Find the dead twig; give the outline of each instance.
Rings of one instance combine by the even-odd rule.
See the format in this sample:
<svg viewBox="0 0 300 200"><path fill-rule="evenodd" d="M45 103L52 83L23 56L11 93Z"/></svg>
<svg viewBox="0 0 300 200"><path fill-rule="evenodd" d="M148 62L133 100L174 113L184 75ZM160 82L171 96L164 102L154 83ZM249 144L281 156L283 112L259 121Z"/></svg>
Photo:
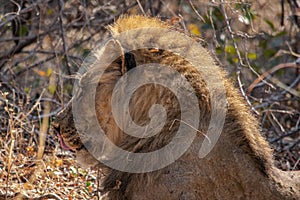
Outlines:
<svg viewBox="0 0 300 200"><path fill-rule="evenodd" d="M137 2L140 9L143 14L143 15L147 15L146 14L139 0L136 0L136 2Z"/></svg>
<svg viewBox="0 0 300 200"><path fill-rule="evenodd" d="M300 66L298 66L294 63L282 63L265 72L252 82L246 91L247 95L250 95L252 91L255 87L256 85L275 72L281 69L288 68L296 68L300 69ZM287 88L289 92L295 94L293 95L299 96L298 92L293 90L293 89L286 86L286 87L279 83L279 82L273 79L276 83L277 82L277 85L283 87L287 90Z"/></svg>
<svg viewBox="0 0 300 200"><path fill-rule="evenodd" d="M58 17L59 15L59 24L63 46L64 55L66 59L66 66L68 74L69 75L71 75L71 72L69 64L69 57L67 51L68 53L68 50L66 40L64 28L62 19L63 9L63 0L58 0L59 13Z"/></svg>
<svg viewBox="0 0 300 200"><path fill-rule="evenodd" d="M191 7L200 20L204 23L206 23L205 19L204 19L195 7L192 1L190 0L189 1L189 3Z"/></svg>
<svg viewBox="0 0 300 200"><path fill-rule="evenodd" d="M223 4L224 4L224 1L222 0L220 0L220 6L224 16L225 20L226 26L229 32L229 34L238 57L239 65L238 65L236 73L237 75L238 84L241 92L248 105L249 105L251 109L255 114L259 115L259 112L254 108L249 99L243 87L243 85L241 81L240 74L241 76L241 67L246 65L243 62L240 51L239 50L236 42L235 41L234 33L232 29L228 18L227 13Z"/></svg>

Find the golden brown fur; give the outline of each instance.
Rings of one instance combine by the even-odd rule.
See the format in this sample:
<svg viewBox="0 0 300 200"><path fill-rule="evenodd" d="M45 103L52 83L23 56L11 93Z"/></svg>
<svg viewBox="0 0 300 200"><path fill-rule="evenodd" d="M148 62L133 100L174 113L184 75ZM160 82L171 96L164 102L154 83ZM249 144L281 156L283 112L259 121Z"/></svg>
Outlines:
<svg viewBox="0 0 300 200"><path fill-rule="evenodd" d="M238 199L295 199L300 197L295 181L299 176L291 178L274 168L272 157L272 151L265 139L259 133L257 121L251 114L242 97L238 91L226 77L226 73L219 67L219 72L223 78L228 102L228 108L224 128L218 142L212 151L203 160L198 157L200 145L204 139L203 135L207 130L211 114L211 108L209 94L203 75L182 58L175 54L161 50L144 49L132 51L137 64L154 63L166 64L176 70L187 79L195 91L199 102L199 108L201 112L197 137L187 152L172 164L158 171L140 174L134 174L122 172L113 169L105 168L106 176L103 182L103 187L108 199ZM131 116L137 124L144 125L149 122L148 115L150 107L154 104L163 104L167 112L167 121L160 133L150 138L140 139L125 134L116 124L111 114L111 96L114 85L125 72L123 60L111 64L108 71L100 80L96 94L96 110L99 123L109 138L120 147L126 150L134 152L151 152L164 146L171 140L179 126L178 121L174 123L174 119L180 119L180 108L175 96L169 89L156 85L146 85L136 91L132 97L130 107ZM70 105L57 118L62 136L68 145L77 149L77 156L81 163L91 166L97 165L103 168L105 167L90 155L81 142L74 126ZM125 31L143 27L152 27L173 28L156 18L149 18L141 16L126 16L120 18L109 28L113 36ZM215 65L213 60L204 48L199 54L203 54L203 63ZM71 132L65 133L68 128ZM149 34L149 40L153 37Z"/></svg>

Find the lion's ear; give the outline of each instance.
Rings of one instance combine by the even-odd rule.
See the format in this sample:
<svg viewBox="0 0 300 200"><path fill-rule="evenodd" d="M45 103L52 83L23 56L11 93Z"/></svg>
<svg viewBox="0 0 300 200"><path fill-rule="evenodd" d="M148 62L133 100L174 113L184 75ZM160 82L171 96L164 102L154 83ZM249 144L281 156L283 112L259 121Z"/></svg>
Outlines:
<svg viewBox="0 0 300 200"><path fill-rule="evenodd" d="M134 56L133 53L129 52L128 52L124 54L123 54L117 59L116 63L120 65L120 67L122 74L124 74L130 70L136 67L136 61Z"/></svg>
<svg viewBox="0 0 300 200"><path fill-rule="evenodd" d="M84 74L85 79L81 79L81 82L93 82L98 80L98 76L92 76L100 72L111 72L103 75L103 80L109 79L113 79L114 76L121 76L130 70L136 67L136 61L134 56L132 52L126 52L118 40L114 39L110 39L99 48L92 53L91 56L86 59L82 66L84 66L80 70L80 74Z"/></svg>
<svg viewBox="0 0 300 200"><path fill-rule="evenodd" d="M117 63L117 66L121 68L119 70L121 71L123 67L118 65L122 63L121 60L124 60L124 51L119 41L114 39L109 39L104 43L100 46L91 52L91 53L85 60L82 66L80 73L84 74L86 72L91 70L92 69L99 70L103 71L111 68L115 68L116 66L115 64Z"/></svg>
<svg viewBox="0 0 300 200"><path fill-rule="evenodd" d="M136 61L134 56L133 53L129 52L124 53L126 52L125 51L119 41L117 40L111 39L113 40L109 40L102 49L102 52L100 52L100 57L102 58L98 59L105 63L109 58L110 62L112 57L118 58L115 60L115 64L116 63L119 65L121 73L124 74L130 70L136 67Z"/></svg>
<svg viewBox="0 0 300 200"><path fill-rule="evenodd" d="M134 56L133 53L127 52L129 53L125 53L124 57L125 63L126 71L128 71L136 67L136 61Z"/></svg>

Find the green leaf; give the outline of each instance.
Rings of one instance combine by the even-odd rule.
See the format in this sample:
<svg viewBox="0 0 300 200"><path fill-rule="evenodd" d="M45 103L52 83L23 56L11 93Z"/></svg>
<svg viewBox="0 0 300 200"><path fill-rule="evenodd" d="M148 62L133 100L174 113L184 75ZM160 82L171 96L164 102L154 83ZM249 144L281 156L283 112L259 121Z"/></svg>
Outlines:
<svg viewBox="0 0 300 200"><path fill-rule="evenodd" d="M49 16L53 14L53 9L47 9L46 13L48 17Z"/></svg>
<svg viewBox="0 0 300 200"><path fill-rule="evenodd" d="M29 87L25 87L24 89L25 93L28 93L26 94L30 93L30 88Z"/></svg>
<svg viewBox="0 0 300 200"><path fill-rule="evenodd" d="M236 51L234 47L235 46L229 45L228 44L225 48L225 52L229 53L230 54L236 54Z"/></svg>
<svg viewBox="0 0 300 200"><path fill-rule="evenodd" d="M277 37L284 36L288 33L286 31L282 31L278 33L274 36Z"/></svg>
<svg viewBox="0 0 300 200"><path fill-rule="evenodd" d="M54 94L56 90L56 85L49 85L48 88L49 93L53 95L54 95Z"/></svg>
<svg viewBox="0 0 300 200"><path fill-rule="evenodd" d="M255 53L249 53L248 52L247 57L252 60L256 60L257 58L257 54Z"/></svg>
<svg viewBox="0 0 300 200"><path fill-rule="evenodd" d="M19 30L19 36L26 36L28 33L28 29L27 25L22 25Z"/></svg>
<svg viewBox="0 0 300 200"><path fill-rule="evenodd" d="M221 55L223 53L223 49L221 47L217 47L215 51L216 51L217 54Z"/></svg>
<svg viewBox="0 0 300 200"><path fill-rule="evenodd" d="M274 49L266 49L263 53L265 57L271 57L275 55L276 54L276 50Z"/></svg>
<svg viewBox="0 0 300 200"><path fill-rule="evenodd" d="M259 47L260 47L264 49L267 47L267 42L268 44L267 40L262 40L261 42L260 40Z"/></svg>
<svg viewBox="0 0 300 200"><path fill-rule="evenodd" d="M48 77L51 76L52 72L53 72L52 68L48 68L47 71L47 75Z"/></svg>
<svg viewBox="0 0 300 200"><path fill-rule="evenodd" d="M86 182L86 187L87 187L91 186L91 182L89 181Z"/></svg>
<svg viewBox="0 0 300 200"><path fill-rule="evenodd" d="M274 28L274 24L269 20L268 19L264 19L265 22L269 25L272 30L276 29Z"/></svg>
<svg viewBox="0 0 300 200"><path fill-rule="evenodd" d="M239 59L238 61L238 58L232 58L233 63L238 63Z"/></svg>

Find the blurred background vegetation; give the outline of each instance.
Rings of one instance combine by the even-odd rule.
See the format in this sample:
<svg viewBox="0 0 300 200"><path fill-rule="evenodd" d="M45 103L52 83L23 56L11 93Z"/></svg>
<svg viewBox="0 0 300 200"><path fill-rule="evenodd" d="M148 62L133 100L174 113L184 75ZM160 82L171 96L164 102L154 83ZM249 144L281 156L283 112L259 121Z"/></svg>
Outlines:
<svg viewBox="0 0 300 200"><path fill-rule="evenodd" d="M0 199L38 197L58 199L83 199L98 198L100 173L89 169L81 169L74 161L72 153L61 150L57 136L50 130L50 124L56 114L71 98L73 80L85 56L107 36L106 27L122 14L140 14L158 17L167 22L181 27L188 34L203 38L206 47L218 58L246 99L254 114L260 120L262 133L273 147L277 166L284 170L300 170L300 164L300 0L269 1L265 0L210 1L182 0L62 0L0 0L0 171Z"/></svg>

